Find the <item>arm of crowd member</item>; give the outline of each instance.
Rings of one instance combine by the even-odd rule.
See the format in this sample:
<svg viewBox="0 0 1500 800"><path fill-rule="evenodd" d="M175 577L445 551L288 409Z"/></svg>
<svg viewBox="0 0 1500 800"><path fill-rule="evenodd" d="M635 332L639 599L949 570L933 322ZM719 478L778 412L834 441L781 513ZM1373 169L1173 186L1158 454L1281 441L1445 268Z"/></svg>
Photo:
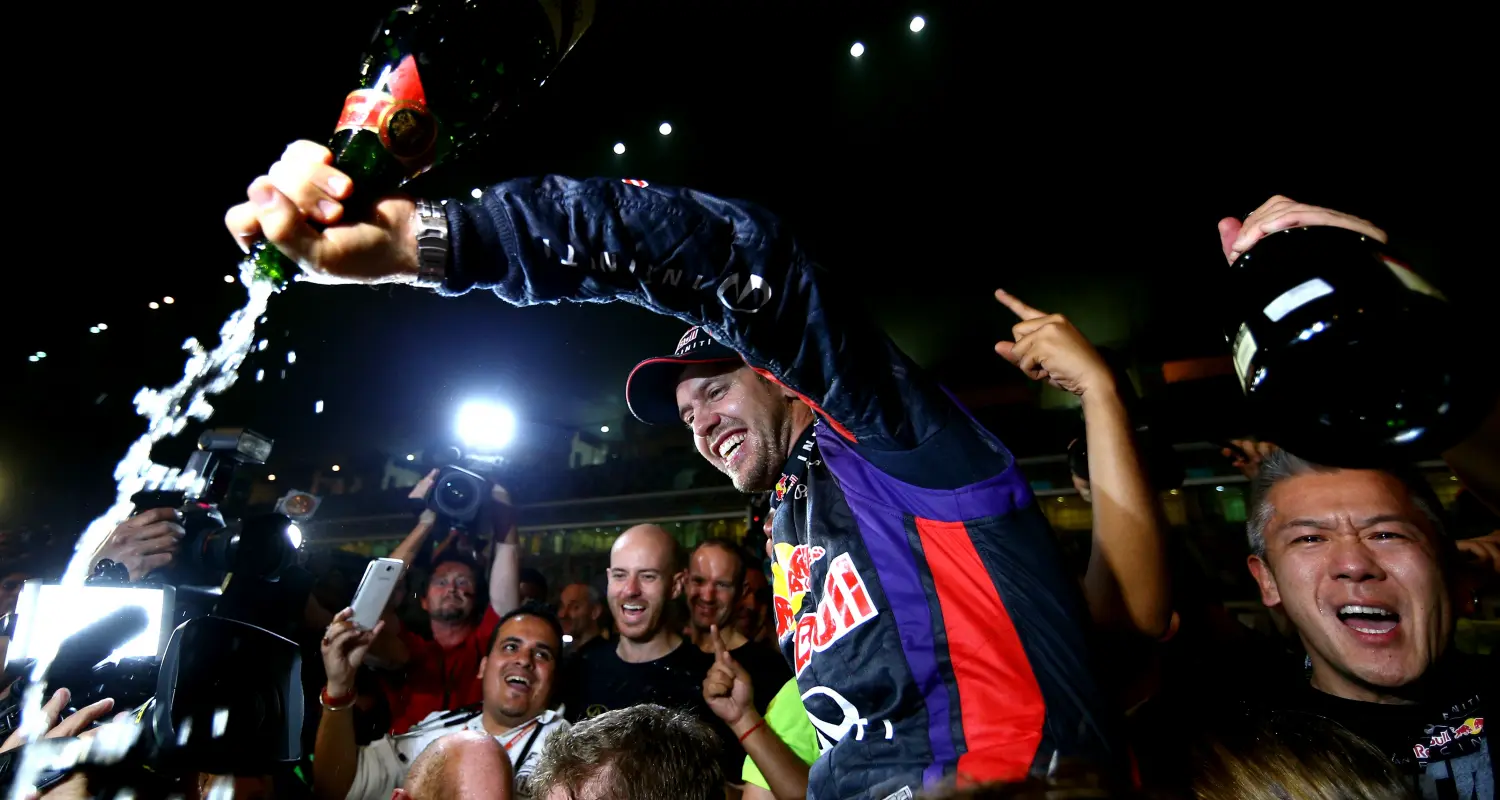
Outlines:
<svg viewBox="0 0 1500 800"><path fill-rule="evenodd" d="M1166 634L1171 616L1170 582L1164 532L1155 497L1148 482L1133 439L1129 418L1108 365L1077 328L1062 315L1040 312L1000 289L995 297L1021 319L1012 330L1015 341L998 342L995 350L1033 380L1043 380L1080 397L1084 414L1093 515L1093 548L1085 578L1085 593L1093 619L1100 625L1127 625L1153 639Z"/></svg>
<svg viewBox="0 0 1500 800"><path fill-rule="evenodd" d="M381 617L383 627L370 648L371 665L386 669L399 669L410 660L410 652L400 636L402 627L392 608L388 607ZM388 557L403 561L403 575L409 568L436 525L438 516L432 510L423 510L416 524L407 536L392 551ZM440 471L433 469L417 483L409 494L409 498L418 499L424 497Z"/></svg>
<svg viewBox="0 0 1500 800"><path fill-rule="evenodd" d="M711 709L739 739L748 757L752 759L770 787L772 796L780 800L806 797L810 768L766 724L765 720L755 709L750 675L728 654L716 626L711 626L715 660L703 683L703 696ZM747 789L760 788L747 783Z"/></svg>
<svg viewBox="0 0 1500 800"><path fill-rule="evenodd" d="M610 179L576 180L557 176L512 180L490 187L478 200L446 203L451 245L445 289L449 294L486 287L511 304L626 301L704 328L712 337L740 351L748 364L806 399L843 436L875 450L907 450L939 433L957 407L864 313L855 297L832 290L826 272L794 241L777 218L754 204L712 197L695 191ZM246 192L250 200L229 210L225 225L245 246L260 234L303 267L309 280L333 283L416 282L418 272L412 201L399 196L382 199L365 222L341 225L342 201L350 196L349 178L335 169L328 149L306 141L293 143L265 176L256 179Z"/></svg>
<svg viewBox="0 0 1500 800"><path fill-rule="evenodd" d="M56 738L77 736L85 731L95 722L101 719L113 709L114 703L113 698L105 698L81 709L59 722L59 718L71 699L71 692L66 688L59 688L43 706L46 730L42 738ZM11 750L26 744L21 732L17 730L8 737L0 747L0 752Z"/></svg>
<svg viewBox="0 0 1500 800"><path fill-rule="evenodd" d="M338 613L322 638L321 649L327 680L324 690L331 699L350 698L339 710L323 707L315 739L313 782L314 795L320 800L343 800L348 795L361 762L355 736L352 699L355 693L355 678L359 667L384 624L379 622L373 631L363 631L352 623L353 609L346 609Z"/></svg>
<svg viewBox="0 0 1500 800"><path fill-rule="evenodd" d="M1231 460L1231 465L1238 469L1253 485L1257 479L1261 462L1279 449L1274 443L1245 438L1247 439L1233 439L1228 442L1238 450L1227 447L1221 449L1221 453Z"/></svg>
<svg viewBox="0 0 1500 800"><path fill-rule="evenodd" d="M493 554L489 577L489 592L491 605L496 615L501 617L520 605L519 583L520 563L520 552L514 508L509 493L503 486L495 485L492 491L493 502L488 510Z"/></svg>

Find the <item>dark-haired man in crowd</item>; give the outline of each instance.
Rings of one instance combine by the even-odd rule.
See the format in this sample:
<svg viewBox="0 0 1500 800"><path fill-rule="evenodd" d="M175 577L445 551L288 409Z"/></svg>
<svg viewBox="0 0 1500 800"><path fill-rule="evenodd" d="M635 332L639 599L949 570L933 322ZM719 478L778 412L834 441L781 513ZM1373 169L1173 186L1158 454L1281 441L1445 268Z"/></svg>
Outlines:
<svg viewBox="0 0 1500 800"><path fill-rule="evenodd" d="M526 785L548 738L568 729L566 720L551 708L558 663L562 655L561 627L547 607L529 602L505 615L494 629L476 673L484 696L480 705L435 711L405 734L387 736L363 747L356 747L352 717L353 677L379 631L361 631L349 621L353 613L347 609L336 616L323 641L322 649L328 682L322 694L323 711L317 734L314 759L314 790L319 800L384 800L403 783L412 761L433 741L457 731L473 731L493 736L508 757L514 777L516 797L527 798Z"/></svg>

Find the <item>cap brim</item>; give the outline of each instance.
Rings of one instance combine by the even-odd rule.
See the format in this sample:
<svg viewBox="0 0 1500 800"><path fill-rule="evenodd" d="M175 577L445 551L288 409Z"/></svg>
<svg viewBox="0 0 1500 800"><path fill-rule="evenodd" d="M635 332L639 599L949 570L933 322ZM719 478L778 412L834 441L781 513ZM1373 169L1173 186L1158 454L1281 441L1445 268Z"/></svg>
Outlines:
<svg viewBox="0 0 1500 800"><path fill-rule="evenodd" d="M672 356L653 358L640 362L627 377L626 396L627 404L632 414L643 423L654 425L669 425L681 423L676 402L676 388L684 367L689 365L742 362L739 356L716 356L705 353L700 357L680 357Z"/></svg>

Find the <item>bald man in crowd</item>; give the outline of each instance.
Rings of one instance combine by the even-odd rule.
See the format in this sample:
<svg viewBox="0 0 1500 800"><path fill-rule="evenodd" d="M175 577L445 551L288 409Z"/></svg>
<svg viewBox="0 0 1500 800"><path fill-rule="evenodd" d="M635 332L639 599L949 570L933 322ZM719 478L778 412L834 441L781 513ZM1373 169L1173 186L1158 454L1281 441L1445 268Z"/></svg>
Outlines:
<svg viewBox="0 0 1500 800"><path fill-rule="evenodd" d="M676 542L668 532L656 525L638 525L623 532L611 549L606 597L619 634L613 648L599 647L575 661L565 689L565 714L571 723L610 711L648 703L688 711L714 729L723 745L720 753L725 775L738 776L745 752L702 698L701 685L714 659L674 631L668 623L668 605L683 593L684 580Z"/></svg>
<svg viewBox="0 0 1500 800"><path fill-rule="evenodd" d="M595 648L610 647L613 643L602 637L599 620L603 612L602 599L595 588L585 583L575 583L567 586L561 592L558 616L565 634L572 638L568 646L568 657L581 657Z"/></svg>
<svg viewBox="0 0 1500 800"><path fill-rule="evenodd" d="M404 787L393 790L392 800L511 800L513 787L510 761L495 738L482 732L464 731L441 738L426 747L412 764Z"/></svg>

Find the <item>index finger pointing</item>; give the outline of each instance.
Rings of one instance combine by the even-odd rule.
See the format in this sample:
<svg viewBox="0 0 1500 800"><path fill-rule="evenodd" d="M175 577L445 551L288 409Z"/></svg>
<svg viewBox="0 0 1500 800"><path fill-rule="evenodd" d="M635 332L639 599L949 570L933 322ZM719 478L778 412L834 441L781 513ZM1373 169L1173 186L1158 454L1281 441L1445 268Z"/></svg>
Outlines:
<svg viewBox="0 0 1500 800"><path fill-rule="evenodd" d="M995 298L1023 320L1035 319L1046 316L1045 312L1033 308L1002 289L996 289Z"/></svg>
<svg viewBox="0 0 1500 800"><path fill-rule="evenodd" d="M714 652L717 660L722 661L727 654L717 625L711 625L710 629Z"/></svg>

